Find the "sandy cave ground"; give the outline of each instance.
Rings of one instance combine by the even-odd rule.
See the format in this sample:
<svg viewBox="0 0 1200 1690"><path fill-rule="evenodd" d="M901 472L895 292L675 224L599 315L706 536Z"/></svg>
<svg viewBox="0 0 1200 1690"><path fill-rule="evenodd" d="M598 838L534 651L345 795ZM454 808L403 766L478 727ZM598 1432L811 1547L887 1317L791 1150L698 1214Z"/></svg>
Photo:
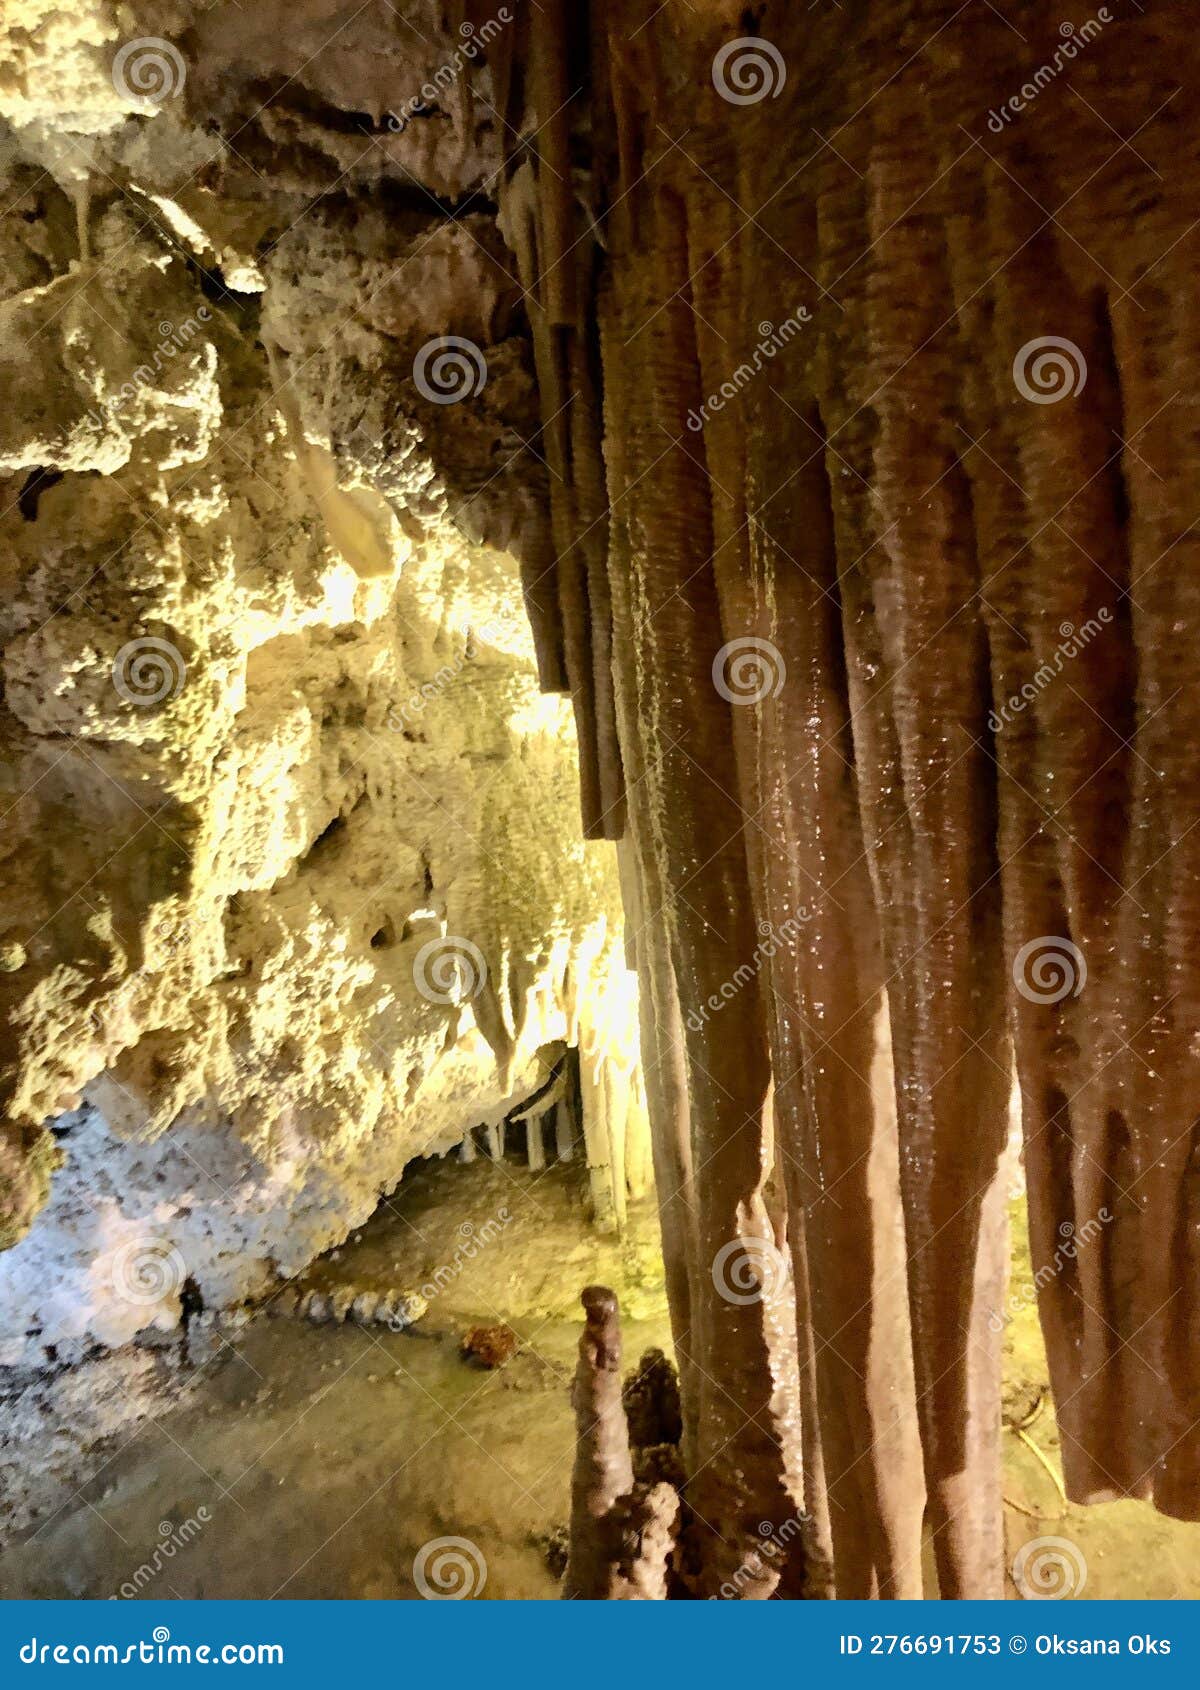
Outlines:
<svg viewBox="0 0 1200 1690"><path fill-rule="evenodd" d="M352 1241L314 1266L305 1284L380 1289L421 1285L443 1263L458 1265L422 1320L409 1332L257 1315L226 1341L192 1331L190 1363L178 1339L90 1362L73 1382L7 1379L0 1453L5 1546L0 1596L47 1597L415 1599L414 1564L426 1544L443 1537L466 1538L487 1571L476 1593L486 1599L545 1599L558 1594L549 1542L565 1522L573 1438L568 1389L577 1332L577 1290L591 1280L614 1284L625 1308L625 1361L669 1342L653 1205L637 1205L622 1241L581 1230L583 1175L576 1164L533 1176L519 1163L421 1164ZM1005 1496L1008 1560L1034 1536L1063 1536L1086 1563L1085 1597L1200 1597L1197 1531L1132 1502L1084 1510L1063 1504L1053 1477L1059 1457L1040 1335L1026 1290L1030 1269L1020 1216L1014 1209L1015 1265L1006 1348ZM511 1322L524 1347L503 1369L484 1372L461 1358L460 1337L474 1323ZM469 1259L461 1244L485 1228L489 1240ZM1042 1403L1020 1438L1010 1423L1025 1420Z"/></svg>

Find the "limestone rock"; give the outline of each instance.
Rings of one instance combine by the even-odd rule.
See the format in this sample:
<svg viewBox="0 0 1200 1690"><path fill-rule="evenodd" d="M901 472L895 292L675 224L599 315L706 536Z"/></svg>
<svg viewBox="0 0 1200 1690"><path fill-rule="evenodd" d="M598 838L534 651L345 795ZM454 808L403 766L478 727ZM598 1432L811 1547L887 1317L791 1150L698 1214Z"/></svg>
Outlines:
<svg viewBox="0 0 1200 1690"><path fill-rule="evenodd" d="M362 1223L414 1157L447 1153L476 1125L495 1125L545 1081L544 1051L584 1040L593 1010L637 1042L611 847L578 841L576 746L569 702L540 695L515 550L540 519L547 472L529 447L539 415L515 272L485 201L450 220L444 198L477 190L500 160L487 55L470 51L429 0L366 7L349 21L333 3L243 8L23 0L0 21L0 182L15 213L0 230L0 377L12 399L0 419L0 798L5 889L0 911L0 1245L0 1360L18 1362L175 1327L188 1280L207 1309L252 1305ZM447 335L470 345L469 388L449 403L430 384L431 360ZM364 580L330 511L352 509L372 522L384 568ZM421 1300L403 1295L384 1319L410 1324ZM420 123L390 109L410 92L424 101ZM144 64L130 55L143 36L160 44ZM447 63L434 100L420 90Z"/></svg>

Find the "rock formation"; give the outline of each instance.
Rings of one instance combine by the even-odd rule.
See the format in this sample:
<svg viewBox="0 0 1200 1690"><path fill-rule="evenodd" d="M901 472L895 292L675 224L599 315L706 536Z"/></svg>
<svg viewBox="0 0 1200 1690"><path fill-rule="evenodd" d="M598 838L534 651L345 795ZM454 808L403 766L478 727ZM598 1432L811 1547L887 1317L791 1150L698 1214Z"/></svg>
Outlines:
<svg viewBox="0 0 1200 1690"><path fill-rule="evenodd" d="M1071 1497L1145 1496L1184 1518L1200 1518L1190 1320L1197 1067L1190 913L1198 893L1187 657L1195 495L1188 477L1190 181L1198 142L1183 8L1113 8L1062 27L1048 5L955 8L945 0L873 0L852 12L724 5L529 9L525 74L509 78L511 151L507 191L534 219L524 273L553 356L538 362L543 405L567 472L553 481L558 593L535 605L543 643L559 643L581 726L586 821L616 834L627 801L640 910L635 939L653 1033L646 1055L692 1460L692 1580L709 1595L804 1487L808 1578L846 1596L919 1594L921 1521L931 1526L943 1595L1000 1595L998 1339L1005 1243L1001 1177L1014 1064L1024 1133L1035 1256ZM783 1392L772 1315L784 1276L795 1291L797 1380ZM596 444L603 432L608 570L596 567ZM584 156L603 242L564 190ZM1085 1251L1055 1248L1097 1217L1104 1224ZM577 64L588 68L565 118L560 102Z"/></svg>
<svg viewBox="0 0 1200 1690"><path fill-rule="evenodd" d="M271 74L286 80L329 19L244 18L246 61L214 14L196 6L186 56L118 62L129 27L105 6L11 8L3 32L6 199L0 339L7 403L1 425L6 890L0 925L5 1114L0 1167L0 1360L12 1362L177 1321L185 1276L209 1306L235 1303L296 1272L365 1217L414 1156L440 1154L543 1090L568 1047L579 1050L582 1113L599 1219L619 1220L627 1183L643 1184L635 991L624 961L614 848L581 841L569 706L539 695L514 549L545 526L534 375L513 319L520 291L493 217L470 208L496 153L491 128L470 127L451 146L386 123L355 171L312 77L291 85L296 130L278 98L232 146L209 121ZM471 345L480 365L459 389L439 387L446 336ZM419 89L421 67L407 47L396 72ZM369 63L378 17L352 40ZM152 102L136 78L166 74ZM269 61L286 34L287 71Z"/></svg>
<svg viewBox="0 0 1200 1690"><path fill-rule="evenodd" d="M217 1118L267 1167L374 1169L378 1124L390 1170L546 1082L545 1047L575 1044L619 1214L632 1032L603 841L618 839L628 952L638 967L644 1084L681 1390L683 1509L660 1494L644 1518L620 1435L613 1308L593 1290L581 1358L572 1589L630 1595L635 1538L694 1595L919 1595L923 1526L931 1529L942 1596L1000 1596L999 1367L1010 1097L1018 1095L1040 1301L1072 1499L1144 1496L1178 1517L1200 1519L1194 1293L1200 984L1191 916L1200 901L1192 683L1194 480L1196 42L1183 3L1113 4L1069 23L1044 0L870 0L837 9L638 0L406 6L430 57L402 44L394 7L262 4L233 20L186 0L121 8L21 0L1 103L24 221L5 233L4 352L32 399L0 422L0 461L9 469L4 660L14 888L1 953L12 1040L3 1219L10 1239L31 1225L56 1156L42 1121L87 1100L124 1139L188 1133ZM422 944L469 937L487 976L463 1045L460 955L433 1013L409 989ZM578 734L583 844L568 845L561 701L534 703L533 665L546 692L569 695ZM117 60L134 34L155 35L171 98L129 86ZM517 567L533 648L513 632Z"/></svg>

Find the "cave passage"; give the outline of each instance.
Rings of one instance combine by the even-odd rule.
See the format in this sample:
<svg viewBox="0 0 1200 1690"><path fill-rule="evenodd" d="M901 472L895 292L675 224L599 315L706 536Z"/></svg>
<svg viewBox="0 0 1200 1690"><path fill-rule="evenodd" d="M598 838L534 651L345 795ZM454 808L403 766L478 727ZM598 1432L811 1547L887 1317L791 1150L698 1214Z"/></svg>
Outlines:
<svg viewBox="0 0 1200 1690"><path fill-rule="evenodd" d="M185 4L171 42L136 2L118 26L90 0L78 36L0 22L7 214L0 230L0 358L18 401L0 425L5 903L0 914L0 1364L16 1587L53 1595L62 1467L43 1431L90 1402L73 1450L153 1426L158 1403L221 1471L220 1495L301 1460L289 1426L254 1422L277 1389L335 1443L316 1368L338 1374L363 1489L392 1457L405 1521L381 1570L325 1548L352 1499L307 1477L262 1573L243 1534L229 1564L262 1594L458 1594L615 1599L989 1598L1097 1594L1101 1542L1120 1571L1153 1543L1176 1595L1200 1510L1200 727L1194 671L1200 607L1196 400L1200 48L1184 0L1113 3L1067 20L1046 0L867 0L831 7L682 0L371 0L330 35L329 7L272 0L235 19ZM413 1437L446 1440L426 1476L353 1393L379 1350ZM112 1483L126 1522L179 1473L131 1455ZM222 1580L197 1528L180 1565ZM231 1430L224 1454L201 1430L210 1412ZM90 1539L75 1582L97 1595ZM502 1454L473 1405L493 1405Z"/></svg>

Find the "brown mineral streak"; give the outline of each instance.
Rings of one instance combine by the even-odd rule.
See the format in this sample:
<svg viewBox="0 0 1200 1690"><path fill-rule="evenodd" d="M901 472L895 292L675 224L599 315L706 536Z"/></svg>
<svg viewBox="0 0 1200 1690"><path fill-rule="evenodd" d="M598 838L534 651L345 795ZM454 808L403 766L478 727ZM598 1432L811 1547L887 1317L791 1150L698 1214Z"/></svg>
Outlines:
<svg viewBox="0 0 1200 1690"><path fill-rule="evenodd" d="M713 55L746 24L733 7L624 2L590 19L592 168L611 205L599 284L584 267L574 329L601 314L611 602L588 565L593 630L609 628L639 891L636 921L665 1250L689 1426L694 1518L735 1544L754 1518L772 1519L800 1462L808 1588L846 1596L919 1594L921 1513L931 1528L943 1596L1001 1595L999 1325L1005 1278L1004 1151L1014 1061L1022 1113L1040 1304L1073 1499L1139 1494L1186 1518L1200 1518L1197 1372L1185 1314L1196 1227L1196 1049L1200 745L1188 707L1195 480L1178 390L1199 349L1188 298L1190 202L1178 189L1198 145L1182 68L1196 59L1181 8L1103 21L1070 63L1070 86L1140 142L1134 155L1059 86L1004 122L987 122L1065 34L1051 6L961 9L944 0L870 0L854 11L760 20L787 65L786 87L739 106L712 88ZM776 1389L788 1366L769 1322L712 1294L713 1253L765 1222L763 1179L783 1185L797 1322L791 1404ZM1026 344L1046 334L1072 340L1089 369L1087 392L1044 406L1021 396L1013 368ZM771 642L787 680L752 706L728 705L711 680L726 641ZM1047 935L1077 948L1088 969L1082 992L1039 1003L1018 988L1018 952ZM694 428L687 421L751 355L756 337L804 302L814 321ZM805 917L707 1022L705 1003L798 908ZM730 1559L699 1529L682 1559L696 1590L712 1589ZM1064 630L1103 627L1048 686ZM542 224L563 241L561 185L545 197ZM561 577L567 628L584 620L571 573ZM599 404L576 352L571 403ZM1058 1246L1097 1215L1108 1223L1072 1253ZM768 1081L774 1092L774 1148L763 1133ZM601 642L591 694L606 693Z"/></svg>

